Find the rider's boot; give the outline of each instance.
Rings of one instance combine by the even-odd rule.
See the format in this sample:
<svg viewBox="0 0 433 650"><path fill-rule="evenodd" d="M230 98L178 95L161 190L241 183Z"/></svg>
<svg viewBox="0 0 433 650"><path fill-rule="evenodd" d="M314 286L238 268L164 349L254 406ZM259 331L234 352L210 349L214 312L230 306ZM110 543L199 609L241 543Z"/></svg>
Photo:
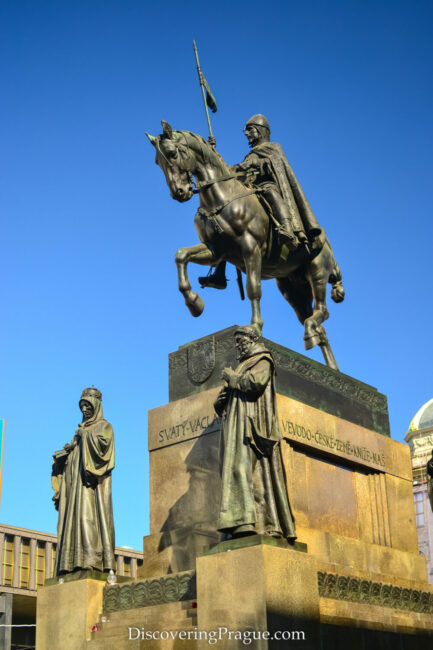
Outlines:
<svg viewBox="0 0 433 650"><path fill-rule="evenodd" d="M279 192L274 188L268 187L263 190L263 195L271 208L274 220L279 224L276 228L281 245L287 245L290 251L294 251L298 249L300 245L300 241L296 235L292 224L290 211L288 206Z"/></svg>
<svg viewBox="0 0 433 650"><path fill-rule="evenodd" d="M288 218L281 218L279 227L277 229L281 245L282 244L286 244L291 252L299 248L300 242L298 238L292 229L290 222Z"/></svg>
<svg viewBox="0 0 433 650"><path fill-rule="evenodd" d="M218 264L212 274L211 270L208 275L200 277L198 279L201 286L203 288L209 287L217 289L226 289L227 285L227 280L225 274L226 262L224 261Z"/></svg>
<svg viewBox="0 0 433 650"><path fill-rule="evenodd" d="M302 230L299 231L295 231L295 235L296 235L300 243L300 247L303 247L309 255L311 252L310 244L306 233Z"/></svg>

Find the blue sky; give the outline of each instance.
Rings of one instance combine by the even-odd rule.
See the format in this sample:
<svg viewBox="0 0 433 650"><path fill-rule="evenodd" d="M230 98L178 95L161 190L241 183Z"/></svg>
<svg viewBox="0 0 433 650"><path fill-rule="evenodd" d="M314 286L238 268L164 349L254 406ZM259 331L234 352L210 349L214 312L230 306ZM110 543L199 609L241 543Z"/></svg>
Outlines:
<svg viewBox="0 0 433 650"><path fill-rule="evenodd" d="M187 341L249 319L249 306L238 299L234 271L227 292L204 291L206 310L199 320L191 318L177 289L174 255L178 247L198 243L193 222L197 199L181 205L172 200L144 132L160 133L160 120L208 136L191 40L197 40L202 66L219 106L212 119L218 149L230 165L240 161L249 150L242 129L249 116L260 111L270 119L273 139L282 144L319 221L326 230L342 272L347 300L338 306L330 301L329 338L342 371L374 386L388 395L392 436L401 441L416 410L432 396L431 286L432 196L432 3L428 1L248 1L210 3L169 1L160 6L138 1L4 1L0 8L1 138L0 239L1 245L0 416L6 419L1 519L4 523L55 532L56 514L51 503L50 470L52 452L71 439L80 416L77 403L83 387L93 384L103 390L105 415L115 426L117 463L113 483L117 544L141 548L141 537L148 532L147 410L168 401L168 353ZM264 336L303 353L303 330L271 280L263 285ZM193 284L202 271L191 267ZM320 350L307 353L320 361Z"/></svg>

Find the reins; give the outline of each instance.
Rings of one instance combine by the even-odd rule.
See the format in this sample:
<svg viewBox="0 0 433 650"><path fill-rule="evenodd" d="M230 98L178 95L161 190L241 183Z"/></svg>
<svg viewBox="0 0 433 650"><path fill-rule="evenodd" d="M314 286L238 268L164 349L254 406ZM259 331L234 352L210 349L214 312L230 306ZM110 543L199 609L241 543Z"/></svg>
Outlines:
<svg viewBox="0 0 433 650"><path fill-rule="evenodd" d="M200 206L197 212L208 219L212 222L215 228L219 233L223 233L224 229L216 218L219 213L232 202L246 197L253 194L255 194L260 190L252 189L246 193L236 196L222 204L211 210L207 210Z"/></svg>
<svg viewBox="0 0 433 650"><path fill-rule="evenodd" d="M255 176L259 172L250 172L246 173L244 170L240 172L235 172L231 174L208 181L205 181L201 183L196 183L196 189L192 190L194 194L199 193L203 190L214 184L225 181L241 177L250 176Z"/></svg>
<svg viewBox="0 0 433 650"><path fill-rule="evenodd" d="M210 181L206 181L202 183L197 183L196 181L196 188L192 190L195 195L199 193L203 190L217 183L229 180L236 178L237 174L232 174L226 176L215 179Z"/></svg>
<svg viewBox="0 0 433 650"><path fill-rule="evenodd" d="M223 233L224 229L217 219L217 215L226 207L231 203L235 201L260 192L260 188L253 188L246 192L234 197L222 204L211 210L207 210L199 206L198 213L211 221L218 233ZM212 185L241 177L244 177L250 175L255 175L255 172L245 173L245 170L240 172L233 172L217 178L199 183L195 183L196 187L192 190L193 194L198 194ZM171 168L174 163L163 153L158 140L157 145L157 150ZM185 133L181 132L187 148L191 151L191 147L186 137ZM192 174L189 170L180 168L183 171L188 173L192 179Z"/></svg>

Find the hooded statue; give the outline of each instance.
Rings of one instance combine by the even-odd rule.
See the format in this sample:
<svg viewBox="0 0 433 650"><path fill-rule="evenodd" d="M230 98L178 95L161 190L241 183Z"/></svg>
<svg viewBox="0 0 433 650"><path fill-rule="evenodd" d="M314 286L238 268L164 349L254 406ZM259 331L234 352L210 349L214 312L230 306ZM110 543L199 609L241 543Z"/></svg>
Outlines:
<svg viewBox="0 0 433 650"><path fill-rule="evenodd" d="M88 388L83 390L79 404L83 414L83 420L79 425L71 444L66 444L63 450L54 454L52 484L55 494L53 498L56 508L59 512L57 534L56 575L72 572L79 569L92 569L107 571L115 569L114 548L115 544L111 488L111 473L114 467L114 436L111 424L104 419L101 400L103 395L95 388Z"/></svg>
<svg viewBox="0 0 433 650"><path fill-rule="evenodd" d="M218 396L214 406L217 413L223 420L222 493L218 529L234 537L255 534L283 537L292 542L296 539L295 524L288 499L282 463L280 443L282 437L277 418L274 362L271 354L260 342L254 326L245 326L234 332L240 361L235 371L227 368L222 372L225 385Z"/></svg>

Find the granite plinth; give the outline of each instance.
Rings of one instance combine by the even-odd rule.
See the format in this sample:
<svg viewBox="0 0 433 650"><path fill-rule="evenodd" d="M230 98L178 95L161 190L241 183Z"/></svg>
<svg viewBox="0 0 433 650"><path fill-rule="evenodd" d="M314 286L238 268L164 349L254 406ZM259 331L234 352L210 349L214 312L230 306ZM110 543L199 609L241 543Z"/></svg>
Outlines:
<svg viewBox="0 0 433 650"><path fill-rule="evenodd" d="M276 538L271 536L259 535L249 535L247 536L234 538L220 542L201 554L203 555L207 555L235 550L236 549L244 548L261 545L272 546L289 550L293 550L301 552L307 552L307 545L304 543L296 541L294 543L290 543L286 540L282 538Z"/></svg>
<svg viewBox="0 0 433 650"><path fill-rule="evenodd" d="M374 387L328 367L305 356L267 339L263 338L264 345L273 353L276 370L276 382L277 392L336 416L388 436L390 432L387 398ZM221 384L221 373L224 367L237 365L234 341L236 325L208 336L188 343L169 355L169 396L170 402L213 388Z"/></svg>
<svg viewBox="0 0 433 650"><path fill-rule="evenodd" d="M37 599L36 644L36 650L86 650L87 642L91 640L92 628L102 611L102 602L104 581L96 579L78 579L63 583L38 588Z"/></svg>
<svg viewBox="0 0 433 650"><path fill-rule="evenodd" d="M70 573L66 573L52 578L46 579L45 586L49 586L71 582L78 580L83 580L87 579L94 580L98 580L106 582L109 574L95 569L82 569ZM130 578L123 576L116 576L116 582L122 582L130 580Z"/></svg>
<svg viewBox="0 0 433 650"><path fill-rule="evenodd" d="M236 364L232 328L186 345L170 356L170 403L149 411L150 534L144 538L144 562L135 579L111 589L100 581L98 630L86 639L86 650L128 650L132 647L164 650L209 648L209 639L199 640L196 631L224 631L216 646L229 650L246 647L242 639L231 637L223 630L242 633L243 640L258 631L295 633L290 637L252 639L249 647L258 650L278 650L288 647L289 641L306 649L332 648L426 650L433 645L433 586L427 583L425 560L418 552L409 447L390 439L386 398L375 389L265 339L265 344L272 350L277 368L277 396L283 463L290 502L295 516L298 539L295 544L258 535L225 541L217 530L221 488L221 423L213 411L223 366ZM145 641L140 633L170 631L174 635ZM91 581L79 580L46 589L57 589ZM81 646L63 645L61 650L75 650Z"/></svg>

